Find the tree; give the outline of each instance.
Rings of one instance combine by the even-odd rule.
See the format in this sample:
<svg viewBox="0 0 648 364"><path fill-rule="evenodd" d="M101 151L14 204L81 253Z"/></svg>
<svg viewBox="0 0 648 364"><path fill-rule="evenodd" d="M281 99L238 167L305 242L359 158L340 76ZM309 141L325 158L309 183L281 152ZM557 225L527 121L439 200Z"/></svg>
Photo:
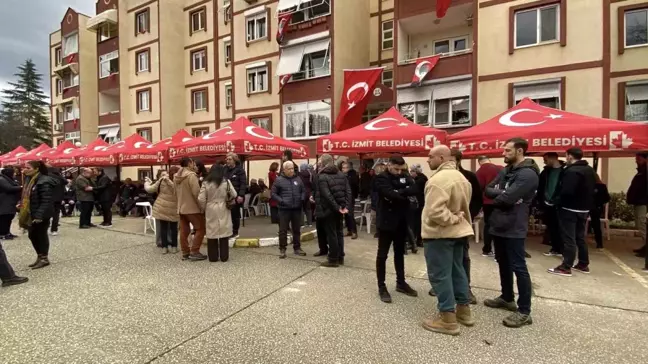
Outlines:
<svg viewBox="0 0 648 364"><path fill-rule="evenodd" d="M41 86L42 74L37 73L35 65L31 59L27 59L22 65L18 67L17 81L8 83L11 88L2 90L2 110L0 114L0 121L3 132L0 141L0 147L12 149L19 145L29 148L45 143L50 144L52 139L51 122L47 115L49 107L48 98L44 93Z"/></svg>

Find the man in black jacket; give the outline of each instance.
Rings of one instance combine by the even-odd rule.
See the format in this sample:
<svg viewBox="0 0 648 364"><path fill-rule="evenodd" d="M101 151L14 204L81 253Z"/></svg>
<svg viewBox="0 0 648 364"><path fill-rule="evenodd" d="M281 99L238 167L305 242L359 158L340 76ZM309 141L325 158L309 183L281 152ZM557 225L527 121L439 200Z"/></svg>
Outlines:
<svg viewBox="0 0 648 364"><path fill-rule="evenodd" d="M499 268L501 287L501 295L493 299L485 299L484 304L488 307L508 310L515 312L503 320L503 324L508 327L519 327L532 324L531 311L531 303L532 285L526 262L524 245L527 237L530 206L534 198L538 183L538 174L531 159L525 159L524 155L528 149L528 142L520 138L512 138L505 143L503 155L507 166L486 188L485 193L486 197L493 199L493 210L490 221L490 232L493 237L495 248L495 255ZM517 280L519 296L517 306L514 299L513 280L514 273Z"/></svg>
<svg viewBox="0 0 648 364"><path fill-rule="evenodd" d="M391 303L392 299L385 285L386 267L386 262L390 248L393 242L394 250L394 264L397 278L396 291L415 297L418 293L405 282L404 255L406 235L408 233L407 213L410 206L408 196L416 196L418 192L414 182L406 173L406 165L404 159L398 155L390 158L387 170L375 176L374 181L378 196L378 219L377 224L379 232L377 257L376 262L377 276L380 299L386 303Z"/></svg>
<svg viewBox="0 0 648 364"><path fill-rule="evenodd" d="M352 169L352 163L348 161L341 161L338 165L339 170L347 179L351 192L347 206L348 208L348 212L344 214L344 219L347 230L346 236L350 236L353 240L357 239L357 226L355 221L354 210L355 202L357 195L359 181L356 171Z"/></svg>
<svg viewBox="0 0 648 364"><path fill-rule="evenodd" d="M285 161L283 165L282 173L275 181L272 188L272 199L278 202L279 217L280 221L279 226L279 235L280 259L286 259L287 237L287 232L290 224L292 228L292 236L294 255L303 256L307 254L301 249L300 240L301 233L300 230L302 222L303 213L302 208L304 199L306 198L303 184L300 177L295 173L294 164L290 161Z"/></svg>
<svg viewBox="0 0 648 364"><path fill-rule="evenodd" d="M548 270L549 273L565 276L572 276L572 269L584 273L589 273L589 258L587 246L585 239L585 228L589 211L594 207L594 201L596 178L593 168L588 165L587 161L582 160L584 152L579 148L569 148L566 153L567 165L564 169L555 193L555 202L560 223L561 237L564 244L563 261L560 266ZM574 265L576 254L578 248L578 264Z"/></svg>
<svg viewBox="0 0 648 364"><path fill-rule="evenodd" d="M233 238L238 237L241 220L241 209L247 190L247 179L245 170L242 168L240 159L235 153L228 153L226 157L226 161L225 178L231 182L237 194L236 203L231 209L232 222L233 226Z"/></svg>
<svg viewBox="0 0 648 364"><path fill-rule="evenodd" d="M642 241L646 241L646 228L647 224L646 217L648 205L648 178L647 174L648 158L648 153L639 153L635 156L637 168L637 173L633 178L627 192L627 204L634 206L635 218L635 228L641 233ZM645 243L642 247L633 251L640 257L647 256L647 246Z"/></svg>
<svg viewBox="0 0 648 364"><path fill-rule="evenodd" d="M67 182L63 177L58 169L48 166L49 177L50 177L55 185L52 191L52 198L54 206L54 212L52 218L52 224L50 229L51 235L55 236L58 235L59 220L61 215L63 199L64 199L65 189Z"/></svg>
<svg viewBox="0 0 648 364"><path fill-rule="evenodd" d="M97 226L91 223L92 212L94 208L94 194L93 192L95 185L92 179L93 171L89 168L83 168L81 174L76 178L75 187L77 199L80 203L80 210L79 229L87 229L93 227Z"/></svg>
<svg viewBox="0 0 648 364"><path fill-rule="evenodd" d="M320 157L320 164L322 168L318 176L317 183L313 188L318 190L318 200L316 200L316 212L318 219L318 223L321 219L321 225L328 244L328 258L327 262L322 263L322 266L331 267L337 267L341 264L344 264L344 240L342 224L342 220L344 215L349 213L352 192L346 176L335 167L332 156L325 154Z"/></svg>
<svg viewBox="0 0 648 364"><path fill-rule="evenodd" d="M546 227L545 233L549 238L551 245L551 250L543 255L547 256L562 256L563 248L563 244L560 231L558 215L558 209L555 205L555 192L559 182L563 169L564 163L558 159L558 154L554 152L545 153L543 157L545 166L539 177L539 185L536 194L537 205L542 211L542 219Z"/></svg>
<svg viewBox="0 0 648 364"><path fill-rule="evenodd" d="M100 225L104 227L112 227L112 207L113 203L112 188L112 182L105 172L103 168L96 168L97 176L96 178L97 182L97 186L94 188L96 201L100 204L103 217L103 221Z"/></svg>

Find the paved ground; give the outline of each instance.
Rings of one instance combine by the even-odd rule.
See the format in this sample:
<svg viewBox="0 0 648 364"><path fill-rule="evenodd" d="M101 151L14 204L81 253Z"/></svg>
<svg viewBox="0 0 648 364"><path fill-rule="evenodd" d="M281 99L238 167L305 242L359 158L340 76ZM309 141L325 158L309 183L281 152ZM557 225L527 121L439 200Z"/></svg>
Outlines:
<svg viewBox="0 0 648 364"><path fill-rule="evenodd" d="M406 256L406 267L410 282L422 295L414 299L394 292L394 303L386 306L377 299L374 267L375 241L365 234L347 244L347 265L339 269L319 268L320 259L311 257L317 249L314 241L304 246L310 257L278 260L276 247L233 250L230 263L181 262L179 255L160 255L150 237L108 230L78 230L64 223L60 236L52 238L51 266L38 271L26 270L34 257L26 237L3 244L15 268L32 279L29 284L0 289L0 363L410 363L644 363L648 361L648 288L633 268L640 267L639 259L615 251L592 252L592 274L569 278L546 275L545 270L559 262L539 254L545 249L531 239L528 249L532 256L529 262L535 290L533 305L534 325L516 330L502 327L501 320L506 313L475 306L477 326L463 330L460 337L449 337L428 332L419 327L422 318L434 311L435 299L424 294L429 289L422 254ZM495 262L479 255L480 245L473 245L473 287L479 299L494 296L499 285ZM621 252L620 247L638 242L610 243ZM393 291L393 276L388 276L389 284Z"/></svg>

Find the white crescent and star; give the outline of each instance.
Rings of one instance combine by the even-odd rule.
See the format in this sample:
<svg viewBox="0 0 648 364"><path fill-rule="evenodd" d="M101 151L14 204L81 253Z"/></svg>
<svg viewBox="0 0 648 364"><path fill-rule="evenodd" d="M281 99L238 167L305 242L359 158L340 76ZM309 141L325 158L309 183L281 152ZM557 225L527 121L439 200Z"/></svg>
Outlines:
<svg viewBox="0 0 648 364"><path fill-rule="evenodd" d="M415 71L415 75L420 79L422 79L427 73L426 71L423 75L421 72L421 71L425 65L426 66L430 67L431 65L431 64L428 60L422 62L417 65Z"/></svg>
<svg viewBox="0 0 648 364"><path fill-rule="evenodd" d="M389 126L377 127L377 124L381 122L391 120L397 122L399 121L395 118L387 117L386 118L382 118L376 119L366 124L365 127L366 130L374 131L378 131L391 128L393 126ZM410 124L402 122L397 124L396 125L396 126L405 127L409 125Z"/></svg>
<svg viewBox="0 0 648 364"><path fill-rule="evenodd" d="M203 136L202 139L206 140L215 139L215 136L213 135L217 135L221 131L229 129L229 131L225 134L229 134L231 132L232 135L234 133L230 126L226 126L213 132Z"/></svg>
<svg viewBox="0 0 648 364"><path fill-rule="evenodd" d="M138 142L134 143L134 149L139 149L143 146L141 145L145 145L149 142Z"/></svg>
<svg viewBox="0 0 648 364"><path fill-rule="evenodd" d="M246 132L251 135L262 139L270 140L274 139L274 136L273 135L269 136L264 136L260 135L253 130L257 128L257 126L252 125L245 127Z"/></svg>
<svg viewBox="0 0 648 364"><path fill-rule="evenodd" d="M347 100L349 100L348 107L349 109L354 108L356 104L355 101L351 100L350 94L354 91L358 89L362 89L363 90L363 94L361 98L357 101L360 101L365 98L369 91L369 87L367 83L365 82L358 82L349 88L346 93Z"/></svg>
<svg viewBox="0 0 648 364"><path fill-rule="evenodd" d="M500 124L505 126L516 127L523 127L534 126L543 124L547 121L544 117L542 120L536 122L526 123L517 122L512 120L512 117L520 113L525 112L531 112L535 113L544 114L540 111L526 108L519 108L521 109L512 110L505 114L500 117L499 120ZM562 117L564 115L554 114L544 115L551 119L557 119Z"/></svg>

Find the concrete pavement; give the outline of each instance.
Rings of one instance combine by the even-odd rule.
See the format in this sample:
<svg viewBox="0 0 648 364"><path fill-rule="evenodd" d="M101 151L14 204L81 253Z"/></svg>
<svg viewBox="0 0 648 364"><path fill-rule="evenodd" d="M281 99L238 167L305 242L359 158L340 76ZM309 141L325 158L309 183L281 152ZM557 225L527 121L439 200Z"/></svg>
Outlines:
<svg viewBox="0 0 648 364"><path fill-rule="evenodd" d="M28 284L0 289L0 363L360 363L495 363L647 363L648 353L645 346L648 335L648 289L601 252L592 252L592 274L566 278L543 273L559 261L540 255L544 248L531 241L527 250L534 256L528 261L534 283L533 326L511 330L500 325L506 313L475 305L476 327L463 329L458 338L423 331L419 321L433 312L436 300L425 293L429 290L422 253L405 257L410 284L420 292L417 299L394 292L394 275L388 276L388 285L395 301L390 306L377 300L374 265L376 241L362 233L359 240L347 240L346 266L338 269L319 268L320 259L311 256L317 249L315 241L303 245L310 257L279 260L277 248L233 249L229 263L182 262L179 255L160 255L150 237L101 229L79 230L65 223L60 236L52 238L51 266L35 272L26 268L35 256L26 236L3 244L13 266L31 279ZM499 283L495 262L479 255L481 245L472 245L473 285L479 300L496 295Z"/></svg>

